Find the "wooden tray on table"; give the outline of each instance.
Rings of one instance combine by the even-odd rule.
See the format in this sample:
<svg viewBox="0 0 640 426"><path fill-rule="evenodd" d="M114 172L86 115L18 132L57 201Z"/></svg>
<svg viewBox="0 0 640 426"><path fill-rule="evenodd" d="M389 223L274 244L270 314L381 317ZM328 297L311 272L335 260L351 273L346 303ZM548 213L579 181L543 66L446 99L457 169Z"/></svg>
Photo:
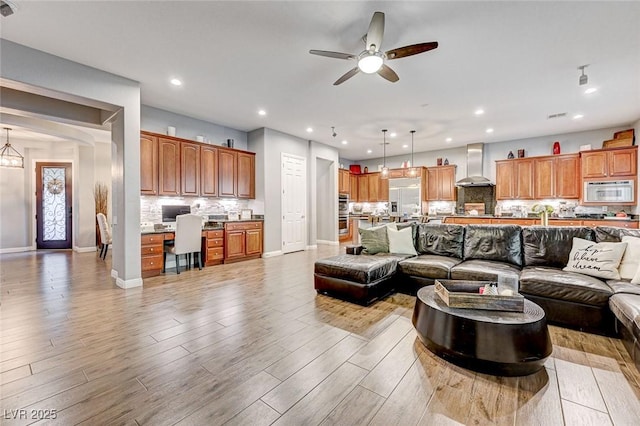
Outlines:
<svg viewBox="0 0 640 426"><path fill-rule="evenodd" d="M479 294L479 288L485 285L494 282L486 281L443 280L435 280L434 291L445 304L451 308L458 308L488 310L501 311L524 312L524 297L517 293L511 296L501 295L489 295Z"/></svg>

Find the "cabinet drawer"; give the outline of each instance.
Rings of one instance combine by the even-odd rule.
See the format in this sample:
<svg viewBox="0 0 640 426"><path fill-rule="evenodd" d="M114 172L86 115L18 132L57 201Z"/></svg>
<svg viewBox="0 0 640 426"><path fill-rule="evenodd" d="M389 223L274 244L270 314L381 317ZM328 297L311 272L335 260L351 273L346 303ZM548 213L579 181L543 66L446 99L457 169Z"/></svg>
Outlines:
<svg viewBox="0 0 640 426"><path fill-rule="evenodd" d="M175 238L175 233L165 233L164 236L164 240L174 240Z"/></svg>
<svg viewBox="0 0 640 426"><path fill-rule="evenodd" d="M206 235L208 239L209 238L222 238L224 235L224 230L220 229L222 230L207 231Z"/></svg>
<svg viewBox="0 0 640 426"><path fill-rule="evenodd" d="M148 245L146 246L142 246L141 249L141 254L142 256L151 255L155 255L162 254L163 250L163 246L161 245Z"/></svg>
<svg viewBox="0 0 640 426"><path fill-rule="evenodd" d="M208 238L207 241L207 246L208 248L215 247L223 247L224 243L224 239L222 238Z"/></svg>
<svg viewBox="0 0 640 426"><path fill-rule="evenodd" d="M245 230L254 229L258 229L262 227L262 222L244 222L240 223L227 223L224 228L228 231Z"/></svg>
<svg viewBox="0 0 640 426"><path fill-rule="evenodd" d="M598 226L597 222L596 225L592 222L587 223L580 220L550 220L548 225L555 226Z"/></svg>
<svg viewBox="0 0 640 426"><path fill-rule="evenodd" d="M150 234L142 235L141 238L141 244L144 245L153 245L158 244L162 245L162 243L164 239L164 234L160 233L158 234Z"/></svg>
<svg viewBox="0 0 640 426"><path fill-rule="evenodd" d="M162 269L163 256L161 255L143 256L141 260L141 270L144 271L158 270Z"/></svg>
<svg viewBox="0 0 640 426"><path fill-rule="evenodd" d="M215 247L217 248L212 248L207 250L207 256L206 260L208 261L215 260L222 260L224 257L224 251L223 247Z"/></svg>

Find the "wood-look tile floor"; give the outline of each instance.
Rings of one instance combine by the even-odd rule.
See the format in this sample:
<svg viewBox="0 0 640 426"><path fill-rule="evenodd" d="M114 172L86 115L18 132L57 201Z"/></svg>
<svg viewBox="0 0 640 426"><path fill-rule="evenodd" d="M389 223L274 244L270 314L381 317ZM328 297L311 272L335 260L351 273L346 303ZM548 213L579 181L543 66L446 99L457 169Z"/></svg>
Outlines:
<svg viewBox="0 0 640 426"><path fill-rule="evenodd" d="M208 268L146 279L144 288L121 290L110 281L110 255L104 263L96 254L49 251L0 255L1 317L0 389L2 424L29 424L38 421L57 424L194 425L410 425L414 424L545 425L640 425L640 375L619 340L551 326L554 351L543 370L528 377L508 378L479 374L453 366L430 353L417 339L410 319L415 298L400 293L366 308L316 294L313 288L313 264L316 258L337 254L339 247L323 247L319 249L282 256Z"/></svg>

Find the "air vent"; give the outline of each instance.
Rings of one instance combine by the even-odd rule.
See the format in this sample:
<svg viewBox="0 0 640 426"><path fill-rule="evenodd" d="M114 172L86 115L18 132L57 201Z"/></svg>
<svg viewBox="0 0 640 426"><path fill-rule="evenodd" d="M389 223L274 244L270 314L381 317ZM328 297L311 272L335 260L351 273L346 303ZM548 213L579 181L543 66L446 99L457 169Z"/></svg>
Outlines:
<svg viewBox="0 0 640 426"><path fill-rule="evenodd" d="M559 113L548 115L548 119L552 119L564 117L568 114L565 112L561 113Z"/></svg>

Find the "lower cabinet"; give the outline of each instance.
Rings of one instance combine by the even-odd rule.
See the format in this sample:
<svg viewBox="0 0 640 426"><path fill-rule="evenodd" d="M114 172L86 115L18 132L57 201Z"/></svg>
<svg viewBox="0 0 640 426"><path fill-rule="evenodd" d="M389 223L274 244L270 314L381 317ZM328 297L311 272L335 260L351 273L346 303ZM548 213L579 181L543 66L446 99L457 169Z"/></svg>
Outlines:
<svg viewBox="0 0 640 426"><path fill-rule="evenodd" d="M203 236L205 236L202 243L202 255L205 266L217 265L223 263L224 259L224 230L203 231Z"/></svg>
<svg viewBox="0 0 640 426"><path fill-rule="evenodd" d="M224 248L224 263L229 263L261 257L263 249L263 233L262 222L241 222L239 223L225 223Z"/></svg>
<svg viewBox="0 0 640 426"><path fill-rule="evenodd" d="M162 270L164 233L160 233L158 234L149 234L141 236L141 270L143 278L159 275Z"/></svg>

